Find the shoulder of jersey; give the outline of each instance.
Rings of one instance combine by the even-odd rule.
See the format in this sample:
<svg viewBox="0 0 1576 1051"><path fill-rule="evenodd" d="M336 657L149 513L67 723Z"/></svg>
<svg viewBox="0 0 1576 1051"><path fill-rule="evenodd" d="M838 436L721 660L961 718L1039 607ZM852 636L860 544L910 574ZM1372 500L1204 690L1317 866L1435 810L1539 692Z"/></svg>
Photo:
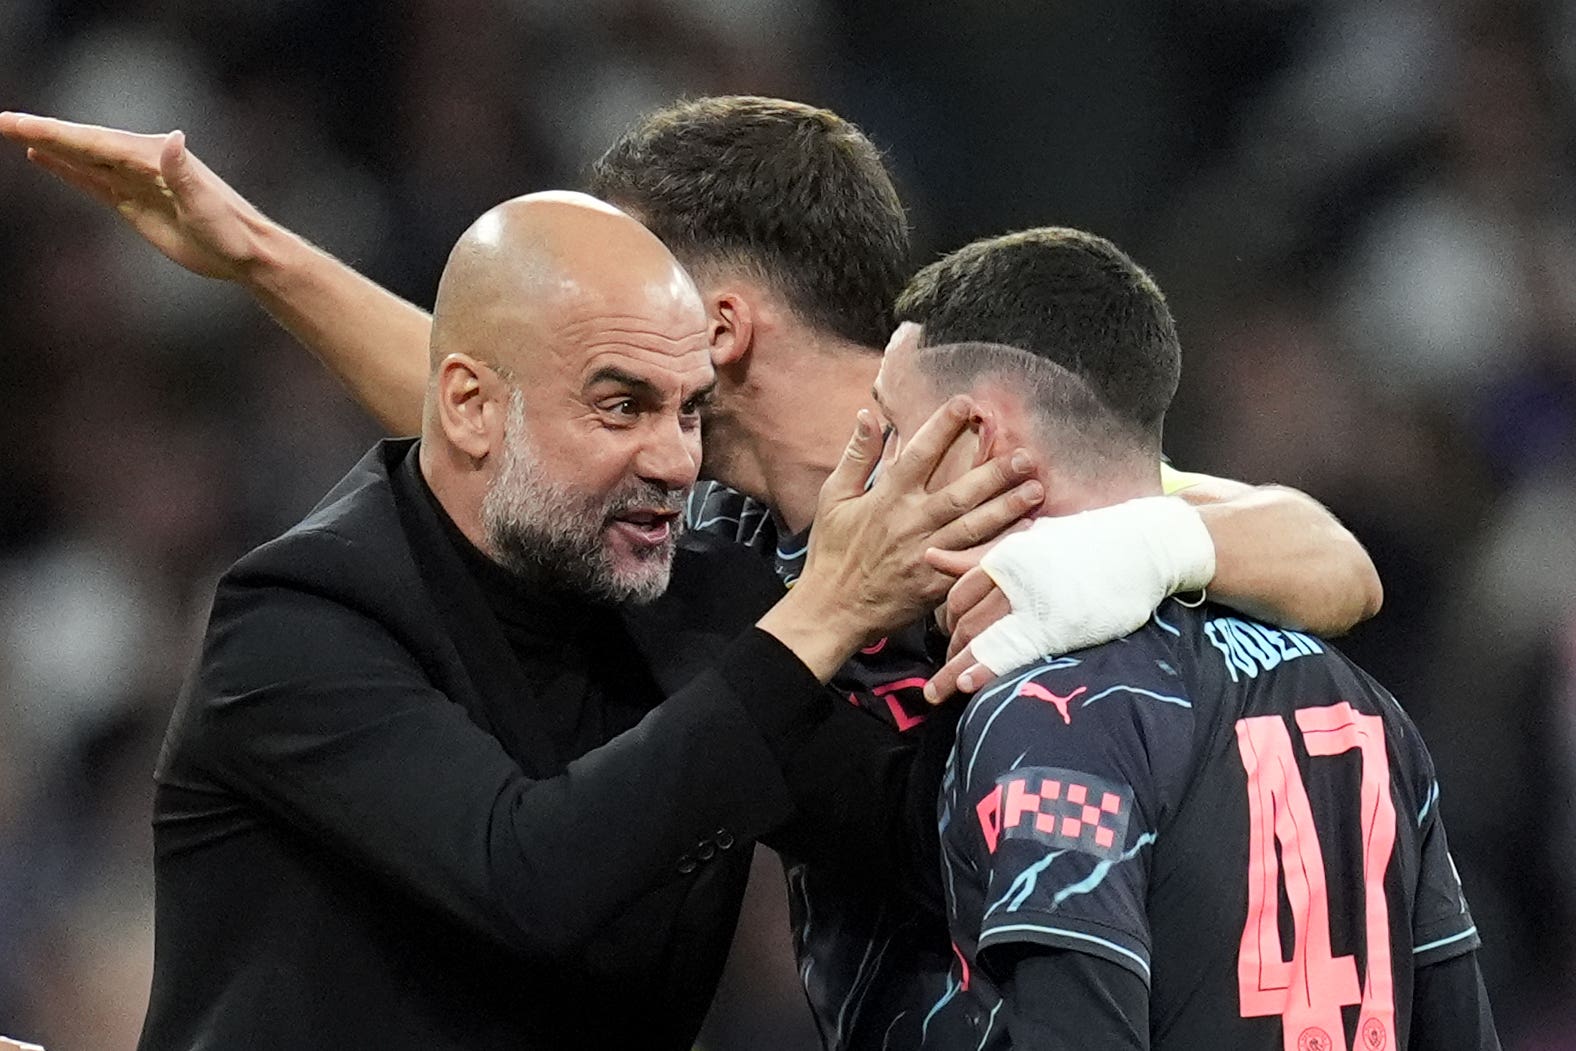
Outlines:
<svg viewBox="0 0 1576 1051"><path fill-rule="evenodd" d="M1182 711L1192 708L1186 653L1177 643L1187 629L1166 620L1163 613L1129 636L1057 658L1048 658L1004 675L977 695L974 707L989 705L1007 697L1048 702L1063 722L1070 725L1077 711L1097 702L1124 697L1145 704L1155 703ZM961 733L970 730L974 721L966 714Z"/></svg>
<svg viewBox="0 0 1576 1051"><path fill-rule="evenodd" d="M1136 630L1124 637L1068 654L1065 659L1076 660L1084 674L1140 668L1154 670L1167 677L1182 677L1189 647L1190 636L1197 633L1202 623L1201 609L1188 607L1168 599Z"/></svg>

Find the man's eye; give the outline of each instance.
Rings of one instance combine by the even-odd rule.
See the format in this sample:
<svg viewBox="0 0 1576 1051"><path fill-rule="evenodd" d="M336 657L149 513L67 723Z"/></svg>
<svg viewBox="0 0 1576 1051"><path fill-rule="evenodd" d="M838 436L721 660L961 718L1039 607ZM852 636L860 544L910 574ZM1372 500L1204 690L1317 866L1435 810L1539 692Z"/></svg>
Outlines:
<svg viewBox="0 0 1576 1051"><path fill-rule="evenodd" d="M638 412L638 406L634 399L621 399L605 407L607 411L615 415L630 416L635 416Z"/></svg>

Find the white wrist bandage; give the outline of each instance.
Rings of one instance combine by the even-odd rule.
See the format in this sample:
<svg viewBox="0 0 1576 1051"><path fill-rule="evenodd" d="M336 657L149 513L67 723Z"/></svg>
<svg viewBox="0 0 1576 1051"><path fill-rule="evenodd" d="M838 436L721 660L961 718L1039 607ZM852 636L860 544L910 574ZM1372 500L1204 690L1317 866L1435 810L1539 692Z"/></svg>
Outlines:
<svg viewBox="0 0 1576 1051"><path fill-rule="evenodd" d="M1049 655L1059 655L1121 637L1137 629L1169 594L1206 587L1215 574L1215 553L1212 540L1197 511L1177 498L1147 497L1073 515L1040 519L1024 532L1007 537L983 557L981 566L1009 600L1013 612L984 631L971 642L974 657L997 675Z"/></svg>

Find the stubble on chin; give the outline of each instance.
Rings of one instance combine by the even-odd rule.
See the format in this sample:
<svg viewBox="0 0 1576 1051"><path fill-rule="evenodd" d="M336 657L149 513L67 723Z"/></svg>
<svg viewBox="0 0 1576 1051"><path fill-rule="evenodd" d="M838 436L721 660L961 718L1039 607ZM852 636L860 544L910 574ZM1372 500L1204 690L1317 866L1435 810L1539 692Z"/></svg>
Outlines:
<svg viewBox="0 0 1576 1051"><path fill-rule="evenodd" d="M660 544L633 550L622 560L614 554L608 532L613 516L634 506L667 506L682 510L687 492L667 493L641 483L588 504L585 498L545 477L523 441L523 398L517 390L511 394L503 463L482 501L482 524L491 557L519 577L563 588L595 600L619 604L646 604L661 596L669 584L678 539L683 529L682 516L674 520L669 536Z"/></svg>

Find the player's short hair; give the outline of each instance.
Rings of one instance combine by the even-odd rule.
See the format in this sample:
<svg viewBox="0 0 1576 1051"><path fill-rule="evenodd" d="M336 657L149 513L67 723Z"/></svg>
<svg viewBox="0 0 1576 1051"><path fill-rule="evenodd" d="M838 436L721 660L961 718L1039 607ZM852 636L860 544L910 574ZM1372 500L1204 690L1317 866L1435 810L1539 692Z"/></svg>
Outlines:
<svg viewBox="0 0 1576 1051"><path fill-rule="evenodd" d="M1180 346L1170 309L1154 280L1110 241L1080 230L1046 227L976 241L921 269L897 299L897 319L921 324L924 346L977 340L1019 348L1081 376L1118 417L1158 445L1164 415L1176 391L1180 374Z"/></svg>
<svg viewBox="0 0 1576 1051"><path fill-rule="evenodd" d="M593 165L590 192L634 213L692 270L744 268L774 288L801 319L863 346L881 349L893 328L892 306L910 269L909 231L903 208L877 148L857 127L826 109L778 99L732 96L684 100L644 116Z"/></svg>
<svg viewBox="0 0 1576 1051"><path fill-rule="evenodd" d="M1159 448L1104 401L1090 380L1047 358L1013 346L978 342L964 342L921 347L912 354L913 367L944 397L970 392L986 381L994 381L1021 395L1033 414L1040 438L1063 453L1063 469L1073 469L1092 477L1106 476L1126 464L1152 462Z"/></svg>

